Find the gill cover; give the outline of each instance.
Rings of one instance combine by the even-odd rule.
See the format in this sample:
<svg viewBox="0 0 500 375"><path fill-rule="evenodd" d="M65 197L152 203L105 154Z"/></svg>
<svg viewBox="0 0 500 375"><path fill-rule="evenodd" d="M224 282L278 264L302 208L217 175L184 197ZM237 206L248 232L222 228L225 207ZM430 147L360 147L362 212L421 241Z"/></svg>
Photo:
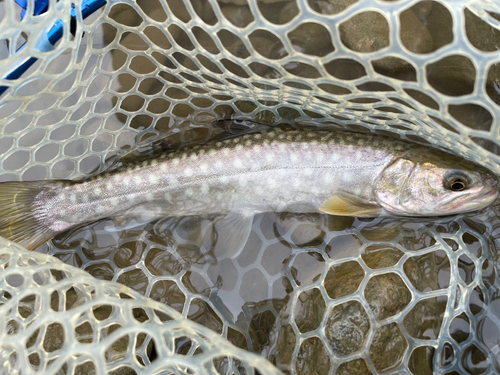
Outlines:
<svg viewBox="0 0 500 375"><path fill-rule="evenodd" d="M374 193L381 206L387 211L392 214L403 215L408 215L407 211L404 207L406 198L403 193L415 167L415 164L409 160L400 158L387 167L380 178L375 184L374 189Z"/></svg>

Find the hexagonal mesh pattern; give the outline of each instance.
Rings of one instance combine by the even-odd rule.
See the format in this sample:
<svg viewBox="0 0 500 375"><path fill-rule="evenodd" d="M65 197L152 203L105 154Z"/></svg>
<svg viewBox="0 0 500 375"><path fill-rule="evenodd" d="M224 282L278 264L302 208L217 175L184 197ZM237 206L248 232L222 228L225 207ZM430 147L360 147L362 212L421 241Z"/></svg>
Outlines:
<svg viewBox="0 0 500 375"><path fill-rule="evenodd" d="M27 252L21 247L0 239L1 250L0 261L2 272L0 307L2 311L2 336L8 336L10 340L1 340L0 369L4 374L37 372L44 373L132 373L146 370L150 373L164 373L177 374L198 373L202 374L229 373L234 370L254 374L256 370L266 373L279 373L270 363L252 353L236 348L209 329L185 319L172 308L146 298L120 284L100 281L77 269L47 255ZM16 337L23 336L25 340L11 340ZM19 356L25 351L27 358Z"/></svg>
<svg viewBox="0 0 500 375"><path fill-rule="evenodd" d="M434 220L356 220L315 215L265 214L256 216L246 247L236 259L216 259L211 217L165 219L129 228L109 219L64 233L42 248L67 264L86 270L94 279L54 260L12 251L12 245L0 250L3 268L0 342L5 372L75 373L90 371L189 373L193 371L212 373L273 373L277 369L294 374L461 373L495 373L500 371L500 320L496 233L500 224L496 210L481 214ZM246 118L269 124L313 125L369 132L430 144L459 153L499 173L500 75L500 7L494 2L455 0L441 1L307 0L171 0L113 1L84 21L76 1L77 27L70 31L71 0L50 1L48 12L20 20L20 9L11 1L0 2L0 70L2 77L31 56L39 60L18 80L1 80L0 85L10 87L0 98L0 180L76 179L104 169L109 159L137 148L149 154L155 152L156 140L167 138L183 143L210 137L213 119ZM44 33L58 18L64 21L63 36L54 49L38 49ZM134 296L132 301L119 297L121 283L152 299ZM255 359L251 351L269 359L276 367ZM156 311L163 311L172 321L162 322ZM58 314L45 316L50 306ZM69 279L75 286L69 297ZM166 355L174 362L162 363ZM27 40L27 47L15 52Z"/></svg>

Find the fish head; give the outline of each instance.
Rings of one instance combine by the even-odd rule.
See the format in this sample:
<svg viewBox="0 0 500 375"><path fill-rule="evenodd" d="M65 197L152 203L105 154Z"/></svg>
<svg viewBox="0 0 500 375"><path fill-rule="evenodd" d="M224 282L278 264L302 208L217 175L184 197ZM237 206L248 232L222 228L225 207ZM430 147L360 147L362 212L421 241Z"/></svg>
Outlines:
<svg viewBox="0 0 500 375"><path fill-rule="evenodd" d="M491 172L486 169L466 160L435 150L429 150L424 153L411 152L393 161L383 172L374 186L374 193L379 205L385 210L388 215L407 216L437 216L450 215L475 211L490 205L498 196L498 182Z"/></svg>

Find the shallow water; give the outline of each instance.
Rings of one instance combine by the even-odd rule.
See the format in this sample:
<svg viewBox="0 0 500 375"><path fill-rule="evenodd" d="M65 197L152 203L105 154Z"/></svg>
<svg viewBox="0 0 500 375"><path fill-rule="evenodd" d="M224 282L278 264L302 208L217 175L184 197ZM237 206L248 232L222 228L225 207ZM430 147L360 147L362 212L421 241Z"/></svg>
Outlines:
<svg viewBox="0 0 500 375"><path fill-rule="evenodd" d="M41 80L26 81L0 108L0 181L83 177L126 148L177 130L182 142L207 137L198 130L192 139L185 130L193 124L208 126L212 120L243 116L274 125L278 122L316 124L365 132L376 130L388 136L433 143L487 164L498 172L499 151L497 131L499 95L498 33L466 9L450 9L439 2L412 2L411 8L397 9L389 2L326 1L320 0L296 1L190 1L171 0L137 2L141 10L119 2L85 22L94 28L81 35L79 50L53 57ZM255 217L247 247L234 259L217 259L211 217L167 218L136 225L107 220L83 226L61 235L40 249L99 278L121 282L222 334L237 346L261 353L286 372L302 374L367 374L371 372L427 374L434 372L473 374L500 372L500 283L498 276L500 209L494 208L481 214L431 220L358 220L320 215L262 214ZM175 24L160 28L166 8ZM1 39L0 58L6 57L7 39ZM78 55L79 67L67 62ZM0 19L4 13L4 2L0 1ZM69 114L63 121L59 109ZM143 43L151 50L143 54ZM209 36L203 29L213 27Z"/></svg>
<svg viewBox="0 0 500 375"><path fill-rule="evenodd" d="M493 208L480 214L432 219L358 219L311 214L268 213L255 215L251 234L243 251L233 259L215 258L217 236L212 227L213 217L166 218L123 230L118 222L107 220L85 225L58 236L49 244L39 249L87 271L95 277L125 284L145 295L174 307L185 316L222 334L236 346L260 353L286 372L301 374L324 374L334 367L338 373L370 373L369 369L394 373L407 367L412 373L431 374L433 368L442 372L462 369L471 374L500 370L500 283L498 273L500 210Z"/></svg>

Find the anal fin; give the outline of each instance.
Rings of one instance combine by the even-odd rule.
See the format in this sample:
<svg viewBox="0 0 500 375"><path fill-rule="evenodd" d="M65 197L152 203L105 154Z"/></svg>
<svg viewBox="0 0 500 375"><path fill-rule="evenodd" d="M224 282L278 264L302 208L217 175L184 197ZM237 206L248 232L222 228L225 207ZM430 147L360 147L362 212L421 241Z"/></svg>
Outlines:
<svg viewBox="0 0 500 375"><path fill-rule="evenodd" d="M226 258L234 258L240 254L246 243L250 234L253 222L253 214L249 213L235 212L231 212L214 222L214 229L217 235L217 241L215 245L214 254L219 261Z"/></svg>

